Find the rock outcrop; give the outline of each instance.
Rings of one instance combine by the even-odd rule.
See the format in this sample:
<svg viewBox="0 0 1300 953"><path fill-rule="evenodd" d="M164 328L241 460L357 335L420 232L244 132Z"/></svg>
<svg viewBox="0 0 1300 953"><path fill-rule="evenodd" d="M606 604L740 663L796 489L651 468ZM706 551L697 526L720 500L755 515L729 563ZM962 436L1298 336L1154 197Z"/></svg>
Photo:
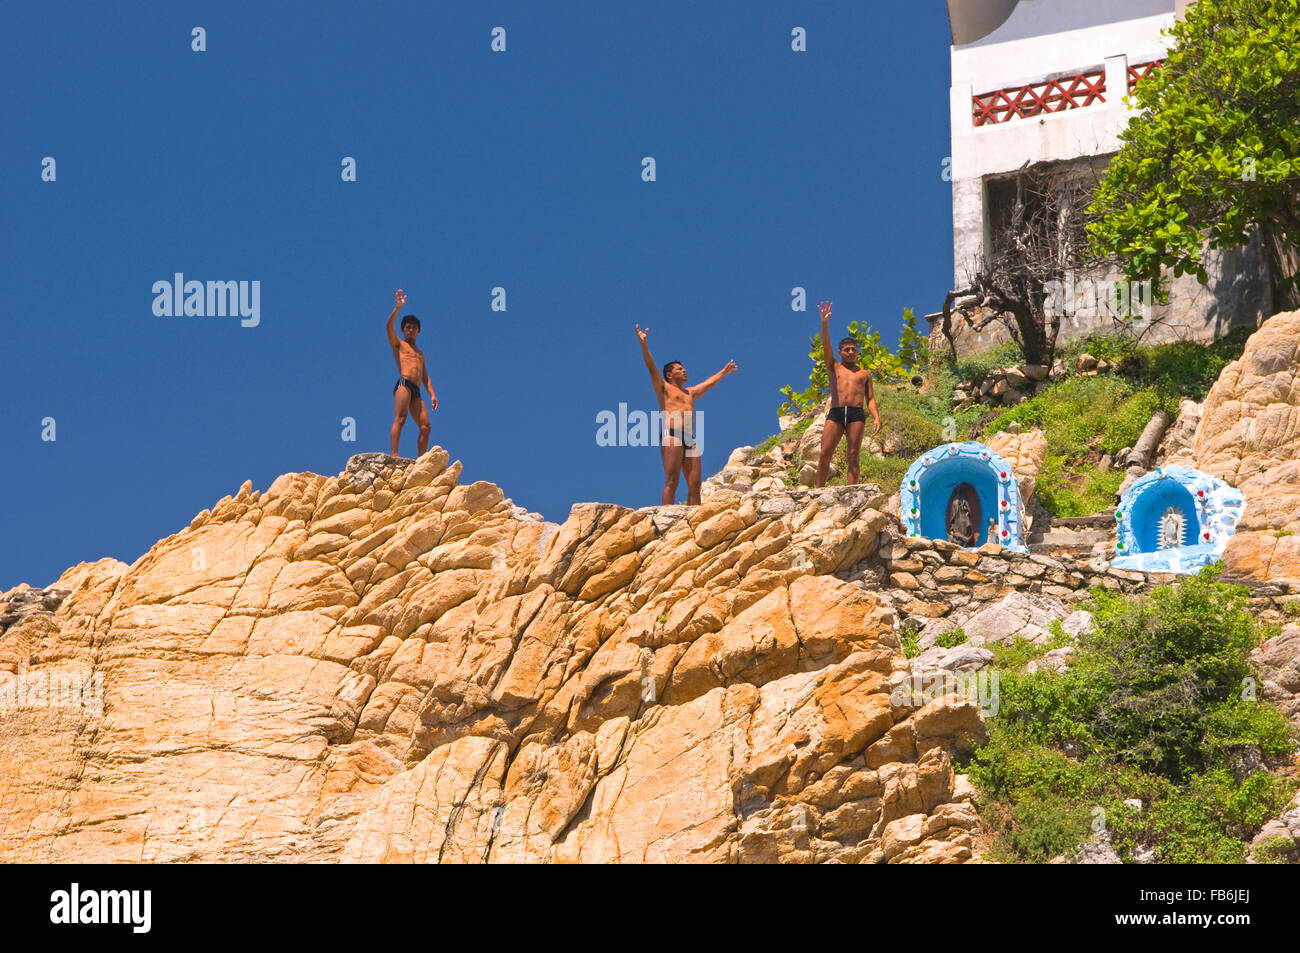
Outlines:
<svg viewBox="0 0 1300 953"><path fill-rule="evenodd" d="M1225 368L1204 402L1193 450L1196 467L1240 489L1246 498L1246 510L1224 554L1225 569L1232 575L1260 580L1300 580L1300 311L1277 313L1247 340L1242 357Z"/></svg>
<svg viewBox="0 0 1300 953"><path fill-rule="evenodd" d="M284 474L263 495L246 484L128 566L114 560L78 565L44 591L21 587L0 597L0 857L5 862L238 861L548 862L589 861L963 861L971 859L976 815L950 761L984 736L979 710L959 696L900 701L891 690L908 674L890 609L870 592L837 577L870 556L885 525L884 495L872 486L743 494L719 487L702 506L637 509L580 504L558 525L515 508L492 483L461 485L445 451L436 447L415 462L365 453L338 476Z"/></svg>

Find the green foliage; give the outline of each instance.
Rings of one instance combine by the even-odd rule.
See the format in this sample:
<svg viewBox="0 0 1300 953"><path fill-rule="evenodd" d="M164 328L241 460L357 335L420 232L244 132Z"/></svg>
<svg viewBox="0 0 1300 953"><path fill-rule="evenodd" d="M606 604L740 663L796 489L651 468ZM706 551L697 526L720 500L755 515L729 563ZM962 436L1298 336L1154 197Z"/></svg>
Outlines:
<svg viewBox="0 0 1300 953"><path fill-rule="evenodd" d="M898 456L877 457L870 455L862 455L860 465L860 482L877 484L888 492L894 492L899 486L911 462ZM841 477L827 483L833 485L843 482Z"/></svg>
<svg viewBox="0 0 1300 953"><path fill-rule="evenodd" d="M918 330L915 316L911 308L905 308L897 355L903 367L914 373L928 364L930 359L929 338Z"/></svg>
<svg viewBox="0 0 1300 953"><path fill-rule="evenodd" d="M1242 354L1246 341L1253 332L1254 328L1238 328L1223 337L1209 344L1181 341L1172 342L1137 351L1142 385L1160 389L1163 394L1171 398L1186 397L1195 400L1203 399L1226 366Z"/></svg>
<svg viewBox="0 0 1300 953"><path fill-rule="evenodd" d="M989 350L960 360L954 369L956 380L963 381L985 376L993 370L1019 363L1022 359L1019 347L1013 342L1005 342Z"/></svg>
<svg viewBox="0 0 1300 953"><path fill-rule="evenodd" d="M1300 845L1290 837L1284 834L1280 834L1266 840L1257 847L1254 852L1255 859L1260 863L1275 864L1289 863L1291 855Z"/></svg>
<svg viewBox="0 0 1300 953"><path fill-rule="evenodd" d="M997 836L996 855L1009 860L1043 861L1069 852L1091 833L1089 818L1102 817L1114 848L1127 858L1137 846L1157 846L1162 862L1242 862L1250 837L1288 802L1295 782L1256 769L1250 755L1282 759L1294 749L1294 733L1276 708L1242 698L1242 679L1251 672L1248 656L1259 631L1246 609L1246 590L1217 582L1218 569L1209 570L1140 599L1095 589L1088 604L1097 628L1083 637L1066 671L1023 674L1011 670L1041 648L1018 644L995 654L1001 673L998 715L989 721L989 741L973 755L968 772L982 794L986 817ZM1136 812L1122 802L1136 796L1148 807ZM1054 630L1054 642L1064 638L1063 630Z"/></svg>
<svg viewBox="0 0 1300 953"><path fill-rule="evenodd" d="M1021 800L1012 807L1005 819L1001 838L994 856L1005 862L1047 863L1056 856L1069 853L1085 838L1089 827L1089 814L1076 803L1052 793L1042 798Z"/></svg>
<svg viewBox="0 0 1300 953"><path fill-rule="evenodd" d="M1033 659L1040 657L1048 651L1047 647L1032 642L1022 637L1018 637L1010 645L1000 642L990 642L984 646L994 654L992 665L999 670L1016 671L1023 669L1026 664Z"/></svg>
<svg viewBox="0 0 1300 953"><path fill-rule="evenodd" d="M1114 408L1113 415L1105 427L1099 449L1108 454L1118 454L1122 448L1134 446L1148 423L1157 411L1163 409L1173 417L1177 415L1177 404L1154 390L1142 390L1123 400Z"/></svg>
<svg viewBox="0 0 1300 953"><path fill-rule="evenodd" d="M1026 429L1038 427L1044 430L1049 447L1038 479L1038 494L1046 511L1058 516L1085 516L1111 506L1124 474L1097 466L1094 452L1113 454L1133 445L1157 408L1177 413L1177 401L1152 388L1134 392L1128 381L1112 376L1073 376L1048 387L1044 391L1003 412L983 429L989 434L1006 429L1013 420Z"/></svg>
<svg viewBox="0 0 1300 953"><path fill-rule="evenodd" d="M956 626L953 629L938 635L935 640L935 644L943 648L952 648L963 643L967 642L967 636L961 626Z"/></svg>
<svg viewBox="0 0 1300 953"><path fill-rule="evenodd" d="M1146 600L1129 600L1102 589L1092 594L1090 605L1097 628L1081 638L1080 662L1106 691L1095 714L1104 727L1096 737L1117 759L1178 780L1192 771L1209 769L1211 753L1203 743L1211 724L1208 719L1213 707L1239 697L1244 679L1252 672L1246 656L1257 643L1255 624L1245 608L1247 590L1216 582L1216 571L1208 567L1184 582L1154 590Z"/></svg>
<svg viewBox="0 0 1300 953"><path fill-rule="evenodd" d="M1194 779L1184 789L1172 791L1168 797L1152 805L1149 826L1150 836L1159 843L1162 862L1175 864L1198 863L1243 863L1249 838L1270 818L1283 810L1290 798L1292 787L1286 780L1258 772L1237 783L1229 772L1220 770Z"/></svg>
<svg viewBox="0 0 1300 953"><path fill-rule="evenodd" d="M1295 196L1300 187L1300 4L1295 0L1198 0L1169 32L1172 42L1163 66L1138 83L1133 97L1140 111L1121 135L1123 146L1109 166L1089 211L1102 217L1088 229L1096 252L1118 254L1130 279L1160 281L1162 268L1172 268L1175 275L1194 273L1204 284L1203 239L1213 248L1242 246L1250 239L1252 224L1261 223L1295 250L1298 242Z"/></svg>
<svg viewBox="0 0 1300 953"><path fill-rule="evenodd" d="M918 643L918 631L905 629L900 634L900 639L903 652L906 658L914 658L921 653Z"/></svg>
<svg viewBox="0 0 1300 953"><path fill-rule="evenodd" d="M1094 377L1072 377L1051 385L1040 393L1006 410L985 428L986 433L997 433L1015 420L1025 428L1040 427L1046 434L1049 453L1073 457L1097 435L1104 433L1116 411L1130 394L1130 387L1126 382L1114 377L1098 376Z"/></svg>

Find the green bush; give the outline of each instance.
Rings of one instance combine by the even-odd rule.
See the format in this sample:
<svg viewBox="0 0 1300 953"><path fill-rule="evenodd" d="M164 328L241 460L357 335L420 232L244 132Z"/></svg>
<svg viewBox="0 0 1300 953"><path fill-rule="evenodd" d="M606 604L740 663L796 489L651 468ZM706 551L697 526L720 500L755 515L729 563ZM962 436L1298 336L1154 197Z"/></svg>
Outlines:
<svg viewBox="0 0 1300 953"><path fill-rule="evenodd" d="M1141 598L1095 589L1086 605L1094 615L1095 630L1082 636L1065 672L1022 674L1013 670L1044 649L1021 641L1010 647L992 646L1001 673L998 714L989 720L989 740L972 755L968 773L982 794L986 818L998 841L994 854L1008 859L1038 861L1069 852L1092 831L1087 818L1103 817L1114 848L1126 859L1137 846L1157 846L1162 862L1241 862L1252 834L1286 806L1296 782L1255 769L1261 759L1284 759L1294 750L1295 734L1278 710L1243 696L1243 680L1252 674L1248 656L1261 631L1246 609L1246 590L1218 582L1216 567ZM1148 807L1140 813L1122 803L1135 796ZM1064 641L1064 630L1054 630L1053 642Z"/></svg>

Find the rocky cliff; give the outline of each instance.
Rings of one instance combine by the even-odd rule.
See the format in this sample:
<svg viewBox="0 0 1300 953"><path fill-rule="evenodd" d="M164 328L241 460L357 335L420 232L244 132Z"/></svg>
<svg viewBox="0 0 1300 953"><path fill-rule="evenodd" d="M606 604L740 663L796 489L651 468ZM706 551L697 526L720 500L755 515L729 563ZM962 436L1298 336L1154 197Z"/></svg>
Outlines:
<svg viewBox="0 0 1300 953"><path fill-rule="evenodd" d="M1230 540L1224 554L1225 569L1231 574L1261 580L1300 580L1300 464L1300 310L1274 315L1248 340L1242 357L1224 370L1206 398L1190 455L1196 467L1242 490L1247 504L1235 536Z"/></svg>
<svg viewBox="0 0 1300 953"><path fill-rule="evenodd" d="M874 486L787 490L780 448L751 461L748 447L736 452L696 508L579 504L560 525L518 509L491 483L459 484L460 465L437 447L416 461L363 453L335 477L287 473L262 494L247 484L128 566L112 559L75 566L44 590L21 586L0 597L0 861L959 862L979 859L982 837L970 787L951 764L985 737L979 702L948 692L954 675L987 668L994 642L1043 641L1053 617L1072 635L1091 623L1074 605L1093 584L1135 592L1161 580L1076 557L962 551L947 542L900 538L896 502ZM1257 582L1257 602L1294 590L1300 565L1300 312L1270 318L1199 406L1181 414L1161 455L1197 466L1244 490L1248 506L1224 558L1229 576ZM1260 648L1265 696L1296 718L1295 629ZM990 437L1031 497L1047 444L1039 431ZM901 652L900 622L922 653L910 663ZM1060 668L1071 650L1062 646L1034 664ZM947 648L938 640L961 624L967 642Z"/></svg>
<svg viewBox="0 0 1300 953"><path fill-rule="evenodd" d="M0 602L0 861L33 861L962 861L971 859L976 816L950 758L982 737L983 723L973 702L891 693L906 671L891 610L864 588L834 577L870 556L885 523L883 494L871 487L755 494L720 491L697 509L581 504L558 526L521 511L492 484L461 485L444 449L434 448L417 461L361 454L339 475L285 474L262 495L247 484L128 566L110 559L76 566L44 591L18 587Z"/></svg>

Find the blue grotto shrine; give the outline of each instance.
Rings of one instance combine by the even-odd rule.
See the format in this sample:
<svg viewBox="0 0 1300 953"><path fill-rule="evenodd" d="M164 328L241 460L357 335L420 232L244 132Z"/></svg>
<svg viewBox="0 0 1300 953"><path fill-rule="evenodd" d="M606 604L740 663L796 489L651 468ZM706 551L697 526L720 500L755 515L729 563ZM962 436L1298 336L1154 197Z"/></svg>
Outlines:
<svg viewBox="0 0 1300 953"><path fill-rule="evenodd" d="M1123 494L1115 514L1117 525L1116 557L1111 564L1118 568L1154 572L1190 573L1221 558L1228 539L1234 533L1246 503L1241 492L1214 477L1186 465L1159 468L1134 482Z"/></svg>
<svg viewBox="0 0 1300 953"><path fill-rule="evenodd" d="M975 548L987 542L995 542L1013 551L1027 551L1022 539L1023 512L1018 483L1010 465L998 454L982 443L969 441L942 445L925 453L911 465L903 479L901 489L901 515L907 535L951 541L968 548Z"/></svg>

